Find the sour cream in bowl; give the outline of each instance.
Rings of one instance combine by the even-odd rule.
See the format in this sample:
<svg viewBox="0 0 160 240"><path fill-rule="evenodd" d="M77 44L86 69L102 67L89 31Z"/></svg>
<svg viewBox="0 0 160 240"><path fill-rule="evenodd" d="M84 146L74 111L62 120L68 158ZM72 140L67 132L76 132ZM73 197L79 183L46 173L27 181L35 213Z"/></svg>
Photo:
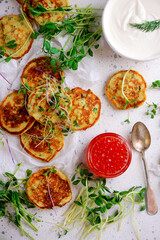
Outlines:
<svg viewBox="0 0 160 240"><path fill-rule="evenodd" d="M110 46L115 52L124 57L134 60L140 61L151 60L160 57L160 28L155 30L152 32L144 32L131 26L130 27L130 23L143 23L147 21L152 21L160 19L160 0L108 0L105 8L103 13L102 22L103 31L105 38Z"/></svg>

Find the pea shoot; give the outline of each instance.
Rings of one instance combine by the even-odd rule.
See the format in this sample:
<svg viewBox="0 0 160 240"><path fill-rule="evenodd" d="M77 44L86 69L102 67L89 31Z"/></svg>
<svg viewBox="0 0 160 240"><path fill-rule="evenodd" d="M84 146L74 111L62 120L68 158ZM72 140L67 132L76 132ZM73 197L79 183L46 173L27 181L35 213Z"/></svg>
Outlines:
<svg viewBox="0 0 160 240"><path fill-rule="evenodd" d="M42 221L36 217L36 216L29 213L26 209L26 207L30 208L34 208L35 206L28 198L25 190L23 189L28 179L32 173L32 171L28 169L27 168L26 173L27 177L25 179L19 180L15 176L22 164L23 163L17 164L17 168L13 174L6 171L4 176L9 179L8 180L7 182L4 182L0 180L0 218L5 217L3 216L8 217L9 221L13 222L21 231L23 237L24 234L28 236L29 238L34 239L23 227L24 223L30 227L35 231L39 231L36 227L32 222L33 219L37 220L38 222Z"/></svg>
<svg viewBox="0 0 160 240"><path fill-rule="evenodd" d="M100 46L96 42L101 38L102 28L96 22L97 18L102 17L96 13L94 8L92 8L90 4L87 8L80 8L76 7L74 12L72 12L73 8L69 7L65 8L66 7L58 7L58 9L49 10L49 12L61 11L68 13L68 17L62 21L54 23L48 21L45 25L41 25L38 31L32 34L32 37L35 39L41 35L44 37L43 46L43 52L50 55L52 59L50 63L54 68L54 71L66 69L78 70L78 64L82 59L88 55L92 57L94 52L90 49L93 47L96 49ZM52 41L55 37L64 37L68 36L66 42L62 48L57 48L52 46ZM37 8L29 8L33 15L37 16L48 12L48 10L38 4ZM56 64L56 63L58 63L58 68Z"/></svg>
<svg viewBox="0 0 160 240"><path fill-rule="evenodd" d="M122 220L131 213L134 214L134 208L135 204L140 204L140 211L145 210L144 197L144 193L147 189L140 186L130 188L128 191L111 191L106 185L106 179L102 178L97 179L93 178L93 174L91 173L80 164L79 164L77 168L76 172L72 178L73 185L83 184L78 196L74 202L64 214L65 219L63 224L59 226L56 224L57 228L61 227L65 231L69 231L77 226L81 227L79 234L81 237L81 239L86 239L93 232L97 233L96 239L100 239L102 231L105 230L111 224L118 222L121 224Z"/></svg>

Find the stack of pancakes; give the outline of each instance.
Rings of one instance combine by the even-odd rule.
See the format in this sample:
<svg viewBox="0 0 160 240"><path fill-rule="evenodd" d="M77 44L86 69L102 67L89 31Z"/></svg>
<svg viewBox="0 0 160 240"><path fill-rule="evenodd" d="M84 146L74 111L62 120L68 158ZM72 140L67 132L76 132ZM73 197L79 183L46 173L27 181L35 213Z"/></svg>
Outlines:
<svg viewBox="0 0 160 240"><path fill-rule="evenodd" d="M84 90L78 87L73 89L68 93L65 92L62 86L62 80L65 74L61 71L58 71L58 66L56 66L56 72L54 67L50 65L50 57L40 57L30 61L24 68L21 78L22 85L21 90L10 93L2 102L0 106L0 125L4 130L13 135L20 135L20 142L23 148L32 156L40 160L47 162L54 158L59 151L63 148L64 142L64 135L74 130L85 130L95 124L98 120L100 116L101 104L100 99L90 90Z"/></svg>

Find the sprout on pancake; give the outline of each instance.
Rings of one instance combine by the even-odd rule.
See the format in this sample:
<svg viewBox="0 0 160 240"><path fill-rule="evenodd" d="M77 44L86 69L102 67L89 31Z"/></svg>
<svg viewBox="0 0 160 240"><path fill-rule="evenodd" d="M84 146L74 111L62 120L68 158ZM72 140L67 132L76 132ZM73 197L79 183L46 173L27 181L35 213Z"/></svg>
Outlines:
<svg viewBox="0 0 160 240"><path fill-rule="evenodd" d="M65 98L62 97L61 94L61 89L59 89L57 93L54 93L53 88L49 81L49 79L48 77L44 77L46 78L46 93L44 95L46 96L37 104L40 104L46 97L46 100L48 104L51 108L53 110L54 110L61 119L66 119L67 123L66 121L67 126L69 123L69 128L67 127L65 127L65 123L62 127L62 124L54 123L57 125L65 131L65 134L69 133L71 130L71 123L69 117L69 113L66 108L63 107L59 105L60 98L63 98L63 100L66 102L70 103L70 101L67 97ZM66 92L63 93L66 95Z"/></svg>
<svg viewBox="0 0 160 240"><path fill-rule="evenodd" d="M15 40L12 40L8 42L4 45L0 46L0 58L4 58L1 62L0 60L0 63L4 61L7 62L8 62L13 58L10 56L5 58L4 59L5 54L6 50L5 47L10 48L14 48L18 45L17 44Z"/></svg>
<svg viewBox="0 0 160 240"><path fill-rule="evenodd" d="M26 84L20 84L20 90L19 88L18 93L22 93L21 92L25 95L25 108L29 116L31 116L29 112L28 111L27 105L28 101L28 97L27 92L30 91L31 91L29 86L28 83L24 83Z"/></svg>
<svg viewBox="0 0 160 240"><path fill-rule="evenodd" d="M32 33L35 33L30 23L27 19L24 12L23 11L21 7L20 10L22 14L22 16L26 22Z"/></svg>
<svg viewBox="0 0 160 240"><path fill-rule="evenodd" d="M36 68L34 69L45 74L48 76L48 80L54 79L55 80L59 83L60 83L60 81L52 75L47 73L44 71L38 68ZM47 79L47 77L45 75L44 77Z"/></svg>
<svg viewBox="0 0 160 240"><path fill-rule="evenodd" d="M43 175L46 176L47 186L49 197L51 201L53 210L54 210L56 215L57 215L57 214L54 203L52 198L50 189L49 184L49 179L52 172L56 173L57 172L53 166L52 168L51 168L44 173Z"/></svg>
<svg viewBox="0 0 160 240"><path fill-rule="evenodd" d="M44 142L47 142L49 145L50 143L49 139L50 140L54 137L55 129L53 123L49 120L47 120L45 125L43 135L37 136L39 135L33 134L33 135L26 132L26 134L32 138L34 138L35 142L37 140L41 141L34 147L36 148Z"/></svg>
<svg viewBox="0 0 160 240"><path fill-rule="evenodd" d="M136 101L136 99L134 99L130 101L126 96L124 93L124 85L127 74L130 72L131 68L129 68L127 72L124 74L122 82L122 94L125 99L126 102L124 108L123 109L124 111L129 103L132 103Z"/></svg>
<svg viewBox="0 0 160 240"><path fill-rule="evenodd" d="M31 37L32 33L30 33L27 38L23 45L15 52L11 54L11 55L6 58L5 58L2 60L0 62L1 63L5 61L5 62L9 62L12 58L13 57L23 49ZM1 46L0 47L0 59L1 57L1 53L4 52L4 55L2 57L6 54L5 53L4 47L5 46L7 47L9 46L4 45L4 46ZM13 48L17 46L17 43L16 43L11 47ZM15 40L11 40L14 41L15 43ZM9 48L11 48L10 46Z"/></svg>

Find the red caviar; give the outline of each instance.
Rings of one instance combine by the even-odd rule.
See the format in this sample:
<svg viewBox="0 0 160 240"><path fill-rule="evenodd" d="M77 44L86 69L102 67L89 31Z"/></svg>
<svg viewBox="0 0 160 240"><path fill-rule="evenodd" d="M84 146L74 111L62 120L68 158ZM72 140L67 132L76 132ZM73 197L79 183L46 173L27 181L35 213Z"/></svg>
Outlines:
<svg viewBox="0 0 160 240"><path fill-rule="evenodd" d="M107 178L111 178L116 177L120 175L126 171L129 166L131 161L132 155L131 149L127 141L121 136L117 134L113 133L105 133L99 135L93 139L90 143L88 147L87 154L87 159L89 166L94 173L101 177Z"/></svg>

